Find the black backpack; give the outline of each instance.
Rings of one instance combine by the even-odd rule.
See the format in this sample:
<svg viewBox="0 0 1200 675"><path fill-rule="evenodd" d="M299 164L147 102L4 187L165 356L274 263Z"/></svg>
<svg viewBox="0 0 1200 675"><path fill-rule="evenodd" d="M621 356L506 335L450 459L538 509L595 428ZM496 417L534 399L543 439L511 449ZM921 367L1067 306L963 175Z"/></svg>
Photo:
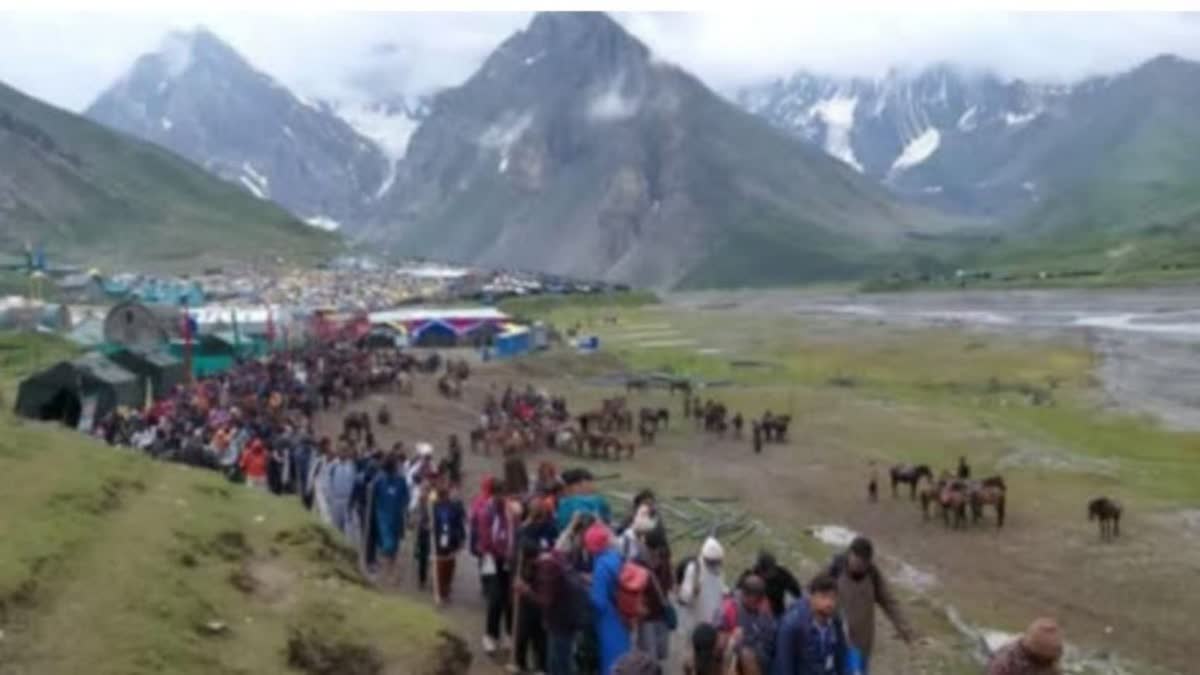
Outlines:
<svg viewBox="0 0 1200 675"><path fill-rule="evenodd" d="M674 572L676 589L682 585L688 566L688 565L699 560L698 556L692 556L681 559L676 565Z"/></svg>
<svg viewBox="0 0 1200 675"><path fill-rule="evenodd" d="M593 609L591 605L589 585L581 573L568 563L564 563L563 581L565 593L565 599L568 609L571 627L576 630L586 630L593 627Z"/></svg>

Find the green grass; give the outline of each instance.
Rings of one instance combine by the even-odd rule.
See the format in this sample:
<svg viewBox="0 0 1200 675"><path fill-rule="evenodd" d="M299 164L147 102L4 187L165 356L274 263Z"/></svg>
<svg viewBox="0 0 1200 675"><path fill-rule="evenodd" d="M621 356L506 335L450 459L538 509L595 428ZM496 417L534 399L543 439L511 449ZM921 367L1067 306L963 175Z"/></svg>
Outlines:
<svg viewBox="0 0 1200 675"><path fill-rule="evenodd" d="M0 408L8 412L15 401L16 391L20 381L27 375L64 360L74 357L80 353L79 346L53 334L10 331L0 331Z"/></svg>
<svg viewBox="0 0 1200 675"><path fill-rule="evenodd" d="M508 298L500 302L498 306L504 312L513 316L541 317L551 313L566 310L590 311L612 308L630 308L656 304L660 301L651 291L630 291L595 294L543 295Z"/></svg>
<svg viewBox="0 0 1200 675"><path fill-rule="evenodd" d="M925 461L944 467L965 450L992 463L1018 447L1042 448L1067 457L1115 464L1120 478L1116 481L1082 472L1064 479L1081 493L1094 489L1118 490L1152 504L1186 504L1200 501L1200 434L1171 431L1144 417L1101 409L1098 403L1093 357L1082 344L996 335L970 335L948 328L877 327L866 322L847 327L845 323L712 312L685 312L656 307L616 310L617 324L604 323L586 309L566 306L542 316L557 325L583 324L601 336L601 346L625 367L634 371L663 370L707 381L727 381L736 386L715 390L713 395L748 413L766 409L791 412L808 420L821 421L822 413L853 409L862 422L830 431L850 448L878 461ZM643 347L645 331L672 330L680 338L695 340L695 346ZM722 349L720 354L697 353L704 346ZM1015 469L1034 478L1035 469Z"/></svg>
<svg viewBox="0 0 1200 675"><path fill-rule="evenodd" d="M159 147L118 134L84 118L49 106L0 84L0 128L11 140L8 150L0 157L0 171L23 177L3 208L10 247L32 236L59 257L77 256L91 264L114 262L137 264L163 260L172 262L242 260L281 257L308 261L337 251L338 237L308 226L271 202L262 200Z"/></svg>
<svg viewBox="0 0 1200 675"><path fill-rule="evenodd" d="M140 673L289 673L289 658L353 658L378 664L381 672L427 673L441 644L442 619L429 607L375 592L361 582L354 553L293 499L278 498L230 483L215 473L154 461L126 450L107 447L72 431L20 420L0 411L0 515L0 673L90 673L120 675ZM70 356L74 348L43 336L7 335L0 342L0 378L11 383L43 361ZM345 660L337 672L349 672Z"/></svg>

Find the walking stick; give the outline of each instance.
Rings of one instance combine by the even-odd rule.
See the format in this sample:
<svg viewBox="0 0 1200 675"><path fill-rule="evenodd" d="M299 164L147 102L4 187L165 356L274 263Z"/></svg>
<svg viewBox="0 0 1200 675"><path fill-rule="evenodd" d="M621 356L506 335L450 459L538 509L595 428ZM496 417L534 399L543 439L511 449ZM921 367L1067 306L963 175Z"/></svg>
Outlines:
<svg viewBox="0 0 1200 675"><path fill-rule="evenodd" d="M434 594L435 604L440 605L442 602L440 583L440 577L437 564L438 560L436 552L436 534L437 524L435 519L434 508L436 490L429 492L427 509L429 521L429 559L433 581L431 585Z"/></svg>
<svg viewBox="0 0 1200 675"><path fill-rule="evenodd" d="M517 553L517 576L512 585L513 602L514 602L512 614L513 618L513 648L510 652L509 665L515 667L517 666L516 660L517 648L516 650L517 637L517 633L521 628L520 620L521 608L520 595L517 590L517 580L523 581L523 575L525 563L524 550L519 547Z"/></svg>

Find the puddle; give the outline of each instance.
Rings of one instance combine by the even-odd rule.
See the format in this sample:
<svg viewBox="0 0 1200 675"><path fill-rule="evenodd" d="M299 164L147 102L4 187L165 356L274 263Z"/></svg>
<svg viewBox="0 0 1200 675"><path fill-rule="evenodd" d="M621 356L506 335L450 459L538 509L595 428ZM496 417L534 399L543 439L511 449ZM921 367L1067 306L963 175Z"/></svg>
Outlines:
<svg viewBox="0 0 1200 675"><path fill-rule="evenodd" d="M836 547L843 548L848 547L853 540L859 534L854 531L839 525L823 525L809 528L807 532L811 536L826 544Z"/></svg>
<svg viewBox="0 0 1200 675"><path fill-rule="evenodd" d="M919 593L925 593L937 586L938 582L935 575L921 570L902 560L893 559L897 566L895 571L890 576L893 582Z"/></svg>

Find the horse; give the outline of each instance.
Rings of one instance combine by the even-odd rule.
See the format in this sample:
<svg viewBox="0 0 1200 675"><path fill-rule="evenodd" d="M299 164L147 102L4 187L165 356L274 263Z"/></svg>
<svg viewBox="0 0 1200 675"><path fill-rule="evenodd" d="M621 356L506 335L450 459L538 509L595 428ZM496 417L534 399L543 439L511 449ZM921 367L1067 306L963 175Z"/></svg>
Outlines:
<svg viewBox="0 0 1200 675"><path fill-rule="evenodd" d="M939 493L938 500L941 507L944 523L947 528L951 527L950 514L954 513L954 529L961 529L965 527L967 522L966 509L969 498L969 486L961 481L953 480L945 483Z"/></svg>
<svg viewBox="0 0 1200 675"><path fill-rule="evenodd" d="M692 386L690 380L671 380L668 385L668 391L669 395L673 395L677 391L681 392L686 397L690 397L692 392Z"/></svg>
<svg viewBox="0 0 1200 675"><path fill-rule="evenodd" d="M933 473L929 466L923 465L895 465L890 470L891 484L894 498L898 496L897 486L901 483L909 484L910 489L910 499L915 499L917 487L923 477L933 481Z"/></svg>
<svg viewBox="0 0 1200 675"><path fill-rule="evenodd" d="M658 428L656 418L652 416L649 417L643 416L639 423L639 435L643 445L653 445Z"/></svg>
<svg viewBox="0 0 1200 675"><path fill-rule="evenodd" d="M973 518L973 522L978 523L983 517L984 508L989 505L995 506L997 520L997 527L1002 528L1004 524L1006 501L1006 490L1003 479L997 476L970 485L969 495Z"/></svg>
<svg viewBox="0 0 1200 675"><path fill-rule="evenodd" d="M391 413L386 405L381 405L377 413L377 421L380 426L389 426L391 418Z"/></svg>
<svg viewBox="0 0 1200 675"><path fill-rule="evenodd" d="M1122 507L1120 503L1107 497L1103 496L1091 500L1088 505L1088 520L1099 520L1100 536L1102 541L1110 541L1119 536L1119 525L1122 513Z"/></svg>
<svg viewBox="0 0 1200 675"><path fill-rule="evenodd" d="M648 381L644 378L630 378L626 380L626 389L627 393L632 393L636 391L642 392L646 391L649 385Z"/></svg>
<svg viewBox="0 0 1200 675"><path fill-rule="evenodd" d="M445 398L452 399L456 399L461 397L461 386L460 381L448 375L445 375L438 379L438 387L439 391Z"/></svg>
<svg viewBox="0 0 1200 675"><path fill-rule="evenodd" d="M791 419L791 415L773 415L769 412L763 415L761 424L764 440L769 442L773 441L778 442L786 442L787 434Z"/></svg>

